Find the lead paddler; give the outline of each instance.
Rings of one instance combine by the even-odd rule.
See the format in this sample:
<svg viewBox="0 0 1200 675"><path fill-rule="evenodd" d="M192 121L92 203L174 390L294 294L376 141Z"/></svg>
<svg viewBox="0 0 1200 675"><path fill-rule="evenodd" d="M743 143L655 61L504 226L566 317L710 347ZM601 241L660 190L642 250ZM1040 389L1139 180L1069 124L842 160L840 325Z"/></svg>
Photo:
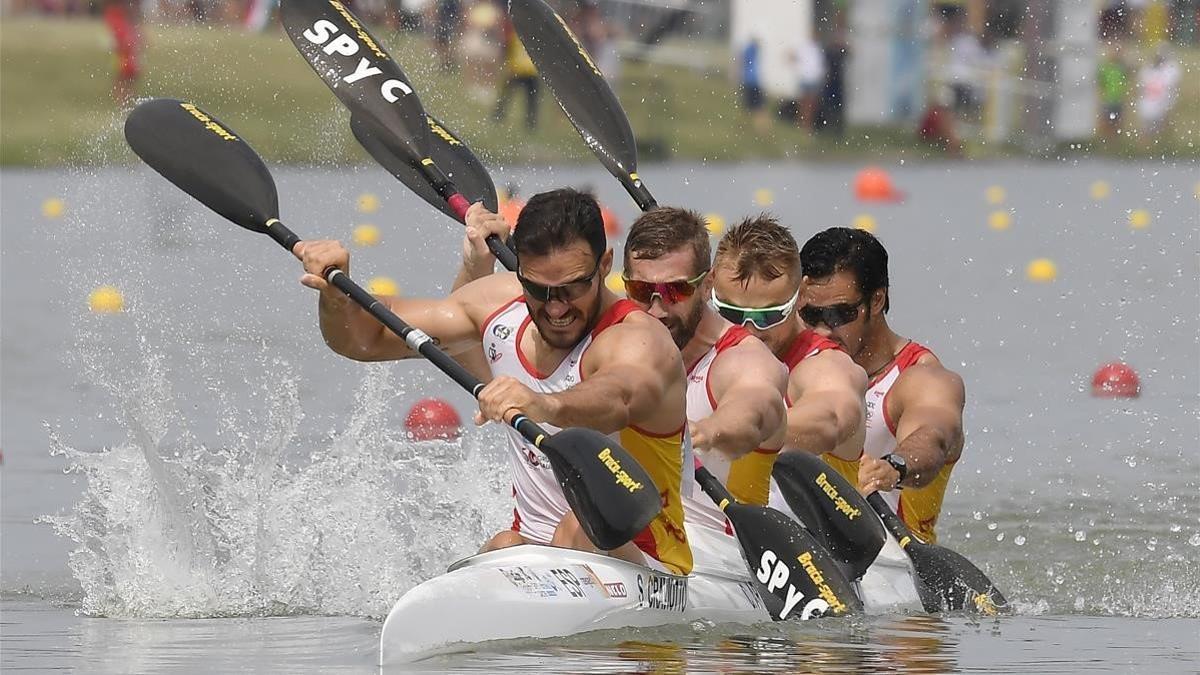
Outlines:
<svg viewBox="0 0 1200 675"><path fill-rule="evenodd" d="M684 467L685 381L682 359L668 332L657 320L608 290L603 282L612 267L613 252L608 249L599 206L592 196L568 188L535 195L522 210L511 238L520 271L494 274L463 284L443 299L381 298L397 316L438 340L445 351L455 355L485 355L491 378L480 394L476 423L507 420L521 412L553 432L564 427L583 427L618 436L620 443L642 464L660 491L663 510L636 539L607 554L671 573L686 574L692 569L692 555L685 532L680 490ZM594 551L541 452L507 426L515 503L513 527L490 538L483 551L532 542ZM349 274L349 252L336 241L306 241L296 247L306 272L300 283L320 291L319 318L324 338L333 351L358 361L376 361L416 357L407 345L320 276L331 265ZM477 218L483 206L471 207Z"/></svg>

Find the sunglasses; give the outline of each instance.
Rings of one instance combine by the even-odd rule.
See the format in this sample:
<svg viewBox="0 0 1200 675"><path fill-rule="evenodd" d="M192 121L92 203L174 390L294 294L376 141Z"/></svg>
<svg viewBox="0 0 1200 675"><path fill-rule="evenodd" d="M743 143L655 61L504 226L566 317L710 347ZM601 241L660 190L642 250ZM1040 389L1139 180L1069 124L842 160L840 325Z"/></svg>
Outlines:
<svg viewBox="0 0 1200 675"><path fill-rule="evenodd" d="M732 323L743 326L747 323L751 323L758 330L766 330L781 324L791 316L795 308L799 293L799 289L794 293L790 300L781 305L761 308L750 308L729 304L718 299L714 288L711 298L711 305L720 315Z"/></svg>
<svg viewBox="0 0 1200 675"><path fill-rule="evenodd" d="M631 279L623 275L623 280L626 293L629 298L640 304L648 305L652 303L655 295L659 296L666 305L674 304L693 296L697 288L708 273L708 269L692 279L666 282L651 282Z"/></svg>
<svg viewBox="0 0 1200 675"><path fill-rule="evenodd" d="M840 303L824 307L811 305L805 305L799 309L799 314L803 322L810 327L816 327L823 324L832 330L855 321L860 316L860 307L865 306L866 298L856 303Z"/></svg>
<svg viewBox="0 0 1200 675"><path fill-rule="evenodd" d="M584 296L592 287L592 283L599 271L599 259L593 271L584 277L558 285L544 285L530 280L521 274L518 269L517 277L525 293L529 298L544 303L556 300L563 302L572 302Z"/></svg>

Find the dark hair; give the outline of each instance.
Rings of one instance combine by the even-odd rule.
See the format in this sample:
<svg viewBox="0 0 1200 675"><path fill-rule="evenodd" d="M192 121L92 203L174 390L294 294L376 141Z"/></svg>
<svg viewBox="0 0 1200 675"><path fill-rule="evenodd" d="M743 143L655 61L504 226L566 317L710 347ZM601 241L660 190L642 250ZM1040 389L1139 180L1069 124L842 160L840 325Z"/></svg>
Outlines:
<svg viewBox="0 0 1200 675"><path fill-rule="evenodd" d="M877 238L864 230L842 227L833 227L816 234L806 242L800 253L800 262L803 275L815 279L824 279L839 271L850 271L853 275L859 290L865 298L869 298L879 289L888 289L888 254ZM884 313L890 308L890 292L885 296Z"/></svg>
<svg viewBox="0 0 1200 675"><path fill-rule="evenodd" d="M544 256L553 251L565 248L580 240L587 243L597 260L603 255L607 247L602 215L596 199L590 194L569 187L538 194L529 199L520 212L511 240L518 259L523 255L534 256Z"/></svg>
<svg viewBox="0 0 1200 675"><path fill-rule="evenodd" d="M694 211L672 207L658 207L642 214L632 225L624 245L624 264L627 269L631 259L655 259L689 245L694 255L694 276L709 269L711 262L710 236L703 218Z"/></svg>
<svg viewBox="0 0 1200 675"><path fill-rule="evenodd" d="M734 268L734 279L745 283L754 275L769 281L788 274L798 282L800 265L798 246L792 234L773 217L764 213L756 217L746 218L727 231L718 244L716 255L717 260L723 262L727 258Z"/></svg>

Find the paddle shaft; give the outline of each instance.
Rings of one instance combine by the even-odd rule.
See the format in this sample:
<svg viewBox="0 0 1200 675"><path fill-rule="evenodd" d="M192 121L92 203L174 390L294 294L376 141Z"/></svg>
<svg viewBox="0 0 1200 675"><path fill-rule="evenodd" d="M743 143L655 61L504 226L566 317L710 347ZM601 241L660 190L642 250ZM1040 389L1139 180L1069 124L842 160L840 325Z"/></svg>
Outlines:
<svg viewBox="0 0 1200 675"><path fill-rule="evenodd" d="M641 211L645 212L657 208L658 204L656 200L635 171L624 177L618 173L613 172L613 174L634 200Z"/></svg>
<svg viewBox="0 0 1200 675"><path fill-rule="evenodd" d="M323 275L328 282L343 292L386 327L404 340L408 346L434 365L477 399L485 385L454 359L436 345L435 340L422 331L409 325L375 297L360 286L339 269L331 267ZM518 414L508 423L538 448L549 434L538 425L523 414ZM301 239L277 219L271 219L266 226L266 233L290 253Z"/></svg>
<svg viewBox="0 0 1200 675"><path fill-rule="evenodd" d="M912 533L910 529L905 525L890 506L878 492L874 492L866 497L867 501L880 518L888 530L895 538L902 548L906 548L912 540L920 541Z"/></svg>
<svg viewBox="0 0 1200 675"><path fill-rule="evenodd" d="M445 200L461 221L465 223L467 210L471 207L466 197L462 195L447 175L431 159L423 159L420 164L422 173L434 188ZM485 240L489 249L505 268L511 271L516 271L518 265L515 253L495 234L489 234Z"/></svg>

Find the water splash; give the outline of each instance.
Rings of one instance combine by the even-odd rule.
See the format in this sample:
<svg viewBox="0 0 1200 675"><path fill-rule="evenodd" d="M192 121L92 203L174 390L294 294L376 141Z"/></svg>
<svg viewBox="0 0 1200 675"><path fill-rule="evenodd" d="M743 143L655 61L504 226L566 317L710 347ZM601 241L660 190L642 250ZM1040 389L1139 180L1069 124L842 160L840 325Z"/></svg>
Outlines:
<svg viewBox="0 0 1200 675"><path fill-rule="evenodd" d="M44 518L60 534L76 542L69 564L82 589L81 611L87 615L114 617L211 617L307 614L343 614L382 617L402 592L439 571L456 556L467 555L503 523L508 501L500 484L508 471L483 449L492 435L476 434L463 443L415 443L387 427L384 405L393 395L387 367L372 368L357 392L357 409L345 429L308 448L296 435L302 416L296 382L284 367L271 369L260 387L266 394L257 413L229 409L221 418L233 441L213 448L197 441L173 405L167 373L159 359L147 358L132 387L113 387L131 442L92 453L70 448L52 430L51 449L87 480L83 496L68 514Z"/></svg>

